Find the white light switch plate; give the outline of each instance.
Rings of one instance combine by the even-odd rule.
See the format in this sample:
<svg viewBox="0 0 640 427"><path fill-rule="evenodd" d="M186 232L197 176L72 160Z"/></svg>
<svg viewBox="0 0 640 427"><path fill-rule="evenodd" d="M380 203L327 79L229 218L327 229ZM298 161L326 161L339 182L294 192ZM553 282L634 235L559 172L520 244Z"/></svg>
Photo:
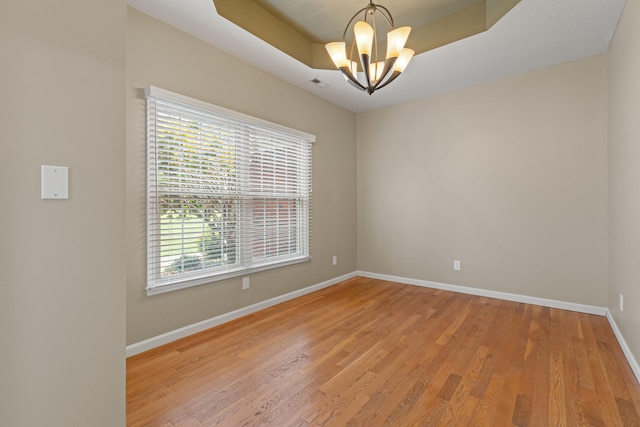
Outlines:
<svg viewBox="0 0 640 427"><path fill-rule="evenodd" d="M68 167L41 165L41 199L68 199Z"/></svg>

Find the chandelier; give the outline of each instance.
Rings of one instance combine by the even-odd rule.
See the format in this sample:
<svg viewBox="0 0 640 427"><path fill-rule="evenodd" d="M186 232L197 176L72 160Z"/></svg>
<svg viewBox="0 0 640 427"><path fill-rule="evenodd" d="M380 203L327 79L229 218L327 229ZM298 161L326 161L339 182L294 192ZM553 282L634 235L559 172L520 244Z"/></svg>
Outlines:
<svg viewBox="0 0 640 427"><path fill-rule="evenodd" d="M355 13L345 28L341 42L328 42L325 46L334 64L343 74L349 83L358 89L365 91L370 95L375 91L387 85L397 78L405 69L415 52L404 47L412 27L405 26L396 29L391 14L387 8L383 6L370 1L368 5ZM375 15L380 14L391 29L387 34L386 56L383 62L378 60L378 42ZM346 42L346 35L352 23L363 12L363 19L355 23L353 29L355 37L350 47L349 55L347 55ZM356 46L358 51L359 61L366 81L362 82L358 81L358 62L353 60Z"/></svg>

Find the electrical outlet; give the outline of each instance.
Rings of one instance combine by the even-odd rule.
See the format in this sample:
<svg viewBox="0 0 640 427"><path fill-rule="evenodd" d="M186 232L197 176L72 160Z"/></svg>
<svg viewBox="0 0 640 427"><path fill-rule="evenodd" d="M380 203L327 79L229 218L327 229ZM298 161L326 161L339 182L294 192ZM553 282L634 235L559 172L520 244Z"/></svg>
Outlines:
<svg viewBox="0 0 640 427"><path fill-rule="evenodd" d="M337 265L337 256L333 256L332 261L332 265L335 265L333 266Z"/></svg>
<svg viewBox="0 0 640 427"><path fill-rule="evenodd" d="M620 311L624 311L624 298L623 294L619 294L619 307Z"/></svg>
<svg viewBox="0 0 640 427"><path fill-rule="evenodd" d="M460 271L461 269L461 261L459 260L454 260L453 263L453 269L457 271Z"/></svg>
<svg viewBox="0 0 640 427"><path fill-rule="evenodd" d="M242 289L245 290L249 289L250 287L250 277L248 276L244 277L243 276L242 283Z"/></svg>

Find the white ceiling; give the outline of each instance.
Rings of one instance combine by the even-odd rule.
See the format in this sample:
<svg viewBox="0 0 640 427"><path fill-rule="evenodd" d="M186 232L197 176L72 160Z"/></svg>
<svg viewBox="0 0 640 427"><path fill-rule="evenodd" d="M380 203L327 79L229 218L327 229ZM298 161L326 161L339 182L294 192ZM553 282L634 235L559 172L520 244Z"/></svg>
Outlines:
<svg viewBox="0 0 640 427"><path fill-rule="evenodd" d="M129 5L188 33L270 73L356 113L372 110L557 64L606 52L614 33L626 0L523 0L488 31L416 56L402 76L388 86L370 95L356 90L347 83L339 71L312 69L280 51L217 14L212 0L129 0ZM314 78L329 84L327 88L320 88L310 82ZM399 15L388 2L381 1L395 16ZM396 18L396 25L404 24Z"/></svg>

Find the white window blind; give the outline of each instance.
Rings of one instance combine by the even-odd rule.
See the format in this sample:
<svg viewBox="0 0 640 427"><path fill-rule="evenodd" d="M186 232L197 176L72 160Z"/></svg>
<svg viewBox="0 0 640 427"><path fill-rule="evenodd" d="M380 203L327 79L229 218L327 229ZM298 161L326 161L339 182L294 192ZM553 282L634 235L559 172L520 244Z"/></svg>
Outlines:
<svg viewBox="0 0 640 427"><path fill-rule="evenodd" d="M311 143L315 140L314 136L151 86L147 91L147 228L148 260L147 293L153 294L303 261L309 259L311 208Z"/></svg>

